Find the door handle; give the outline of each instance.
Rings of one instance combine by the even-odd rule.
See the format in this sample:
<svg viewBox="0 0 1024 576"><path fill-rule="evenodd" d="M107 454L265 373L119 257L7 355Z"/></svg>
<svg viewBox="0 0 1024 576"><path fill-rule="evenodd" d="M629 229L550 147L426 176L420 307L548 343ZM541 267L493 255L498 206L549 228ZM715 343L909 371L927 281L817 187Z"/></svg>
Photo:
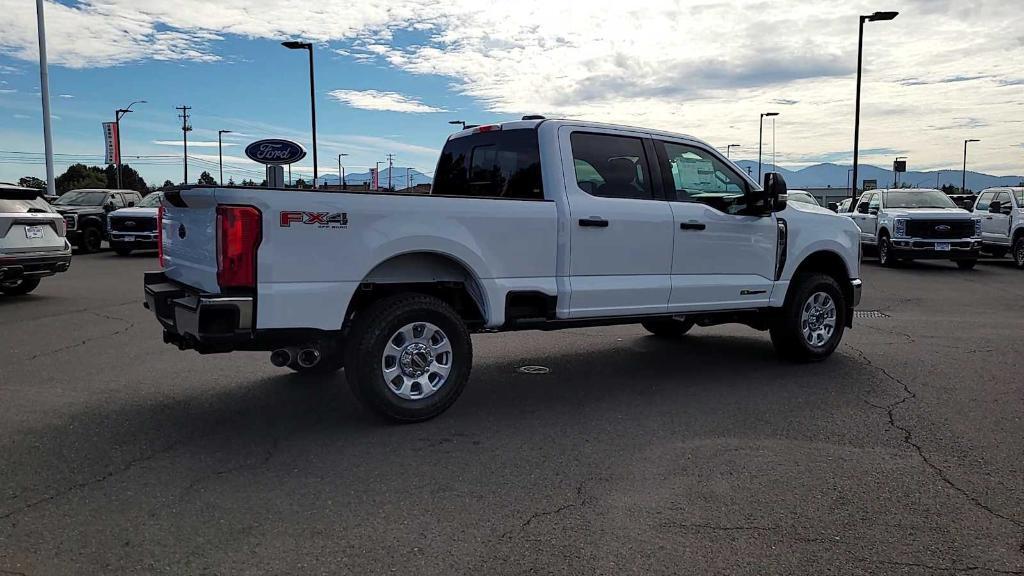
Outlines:
<svg viewBox="0 0 1024 576"><path fill-rule="evenodd" d="M578 223L582 227L599 227L603 228L608 227L609 223L608 221L600 217L592 217L590 218L586 218L580 219Z"/></svg>
<svg viewBox="0 0 1024 576"><path fill-rule="evenodd" d="M993 216L988 216L986 217L985 218L985 219L990 220L994 219L993 218Z"/></svg>
<svg viewBox="0 0 1024 576"><path fill-rule="evenodd" d="M695 222L685 222L680 224L680 229L685 230L705 230L707 226L703 223Z"/></svg>

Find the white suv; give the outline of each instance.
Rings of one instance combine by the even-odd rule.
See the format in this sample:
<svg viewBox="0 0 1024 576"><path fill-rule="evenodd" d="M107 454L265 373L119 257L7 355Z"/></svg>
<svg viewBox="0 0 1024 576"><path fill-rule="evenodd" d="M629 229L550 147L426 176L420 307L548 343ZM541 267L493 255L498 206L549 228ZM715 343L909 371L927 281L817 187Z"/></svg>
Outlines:
<svg viewBox="0 0 1024 576"><path fill-rule="evenodd" d="M862 245L877 248L880 263L884 266L894 266L899 260L928 259L946 259L955 261L961 269L971 269L976 265L981 246L981 223L970 212L958 207L943 191L932 189L884 189L867 191L859 199L855 211L850 215L860 228Z"/></svg>
<svg viewBox="0 0 1024 576"><path fill-rule="evenodd" d="M1007 187L1003 188L990 188L982 191L973 209L974 214L981 223L981 236L984 250L998 257L1005 256L1009 250L1018 268L1024 269L1024 187Z"/></svg>
<svg viewBox="0 0 1024 576"><path fill-rule="evenodd" d="M71 255L71 245L67 242L64 218L53 210L41 196L41 191L7 184L0 183L0 293L11 295L21 295L29 293L37 287L43 277L66 271L70 267Z"/></svg>

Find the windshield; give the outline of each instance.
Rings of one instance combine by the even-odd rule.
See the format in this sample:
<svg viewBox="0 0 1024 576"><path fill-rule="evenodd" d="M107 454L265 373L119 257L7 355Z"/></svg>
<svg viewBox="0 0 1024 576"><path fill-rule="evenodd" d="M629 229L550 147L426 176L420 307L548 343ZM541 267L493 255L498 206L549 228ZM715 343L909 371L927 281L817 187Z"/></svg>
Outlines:
<svg viewBox="0 0 1024 576"><path fill-rule="evenodd" d="M943 192L936 190L908 190L906 191L888 191L885 195L885 206L888 208L957 208L956 204Z"/></svg>
<svg viewBox="0 0 1024 576"><path fill-rule="evenodd" d="M161 200L161 193L152 193L143 198L135 207L145 207L149 208L154 207L159 207Z"/></svg>
<svg viewBox="0 0 1024 576"><path fill-rule="evenodd" d="M788 201L809 204L817 206L819 205L815 198L808 193L804 192L793 191L788 193Z"/></svg>
<svg viewBox="0 0 1024 576"><path fill-rule="evenodd" d="M72 191L66 193L58 198L54 203L56 205L82 206L98 206L102 205L108 193L101 191Z"/></svg>

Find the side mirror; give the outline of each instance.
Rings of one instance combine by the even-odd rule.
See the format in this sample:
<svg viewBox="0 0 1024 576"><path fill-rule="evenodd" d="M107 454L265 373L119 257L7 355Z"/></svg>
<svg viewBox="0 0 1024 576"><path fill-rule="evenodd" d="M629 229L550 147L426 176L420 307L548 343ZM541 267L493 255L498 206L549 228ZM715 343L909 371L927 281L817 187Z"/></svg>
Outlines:
<svg viewBox="0 0 1024 576"><path fill-rule="evenodd" d="M989 206L988 212L990 213L997 214L1001 213L1002 209L1002 205L1001 201L992 201Z"/></svg>
<svg viewBox="0 0 1024 576"><path fill-rule="evenodd" d="M879 209L876 207L869 207L868 212L869 215L876 215L879 213Z"/></svg>
<svg viewBox="0 0 1024 576"><path fill-rule="evenodd" d="M827 203L827 208L832 211L838 213L838 203L832 202Z"/></svg>
<svg viewBox="0 0 1024 576"><path fill-rule="evenodd" d="M778 212L786 209L788 189L785 181L780 173L769 172L764 175L763 191L766 195L766 207L768 212Z"/></svg>
<svg viewBox="0 0 1024 576"><path fill-rule="evenodd" d="M104 205L104 209L109 212L114 210L115 208L113 201L109 201Z"/></svg>

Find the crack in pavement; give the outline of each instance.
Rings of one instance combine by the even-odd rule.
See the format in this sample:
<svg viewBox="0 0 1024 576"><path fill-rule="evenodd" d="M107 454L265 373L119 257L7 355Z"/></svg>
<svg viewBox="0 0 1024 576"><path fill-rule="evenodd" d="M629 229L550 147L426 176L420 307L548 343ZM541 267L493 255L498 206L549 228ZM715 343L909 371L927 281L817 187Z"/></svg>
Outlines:
<svg viewBox="0 0 1024 576"><path fill-rule="evenodd" d="M908 333L907 333L892 329L885 329L874 326L864 322L859 324L859 326L865 328L878 332L902 337L908 341L906 342L912 344L916 342L915 338Z"/></svg>
<svg viewBox="0 0 1024 576"><path fill-rule="evenodd" d="M585 487L586 480L582 480L577 486L575 493L576 497L574 501L563 505L552 510L548 510L537 512L528 517L517 529L504 532L500 538L508 537L514 531L520 533L524 532L530 525L536 519L547 516L557 515L569 509L578 507L581 508L589 504L592 499L586 494Z"/></svg>
<svg viewBox="0 0 1024 576"><path fill-rule="evenodd" d="M31 362L41 357L55 354L80 347L94 341L112 337L122 334L126 332L135 326L135 322L122 318L108 315L93 311L88 311L89 314L100 318L118 321L125 323L125 326L112 332L84 339L78 342L47 351L38 353L28 358L27 361Z"/></svg>
<svg viewBox="0 0 1024 576"><path fill-rule="evenodd" d="M913 433L909 428L897 422L895 416L895 411L903 404L916 397L916 393L912 391L906 383L892 374L883 367L876 364L861 350L847 343L850 349L857 353L865 364L881 373L892 382L899 385L903 391L903 397L883 407L864 400L870 405L886 410L887 415L890 426L903 433L903 442L914 449L923 463L934 472L937 477L950 488L960 494L978 508L997 518L1001 519L1014 525L1019 529L1024 530L1024 522L999 512L969 493L953 481L945 470L933 462L924 451L923 447L913 439ZM1024 540L1019 547L1019 551L1024 555Z"/></svg>
<svg viewBox="0 0 1024 576"><path fill-rule="evenodd" d="M12 518L37 506L90 486L102 483L114 477L127 472L139 464L150 461L161 455L171 451L181 445L183 441L179 440L149 454L132 459L117 469L110 470L100 476L84 481L73 484L55 493L37 499L13 510L0 514L0 520L6 520Z"/></svg>

